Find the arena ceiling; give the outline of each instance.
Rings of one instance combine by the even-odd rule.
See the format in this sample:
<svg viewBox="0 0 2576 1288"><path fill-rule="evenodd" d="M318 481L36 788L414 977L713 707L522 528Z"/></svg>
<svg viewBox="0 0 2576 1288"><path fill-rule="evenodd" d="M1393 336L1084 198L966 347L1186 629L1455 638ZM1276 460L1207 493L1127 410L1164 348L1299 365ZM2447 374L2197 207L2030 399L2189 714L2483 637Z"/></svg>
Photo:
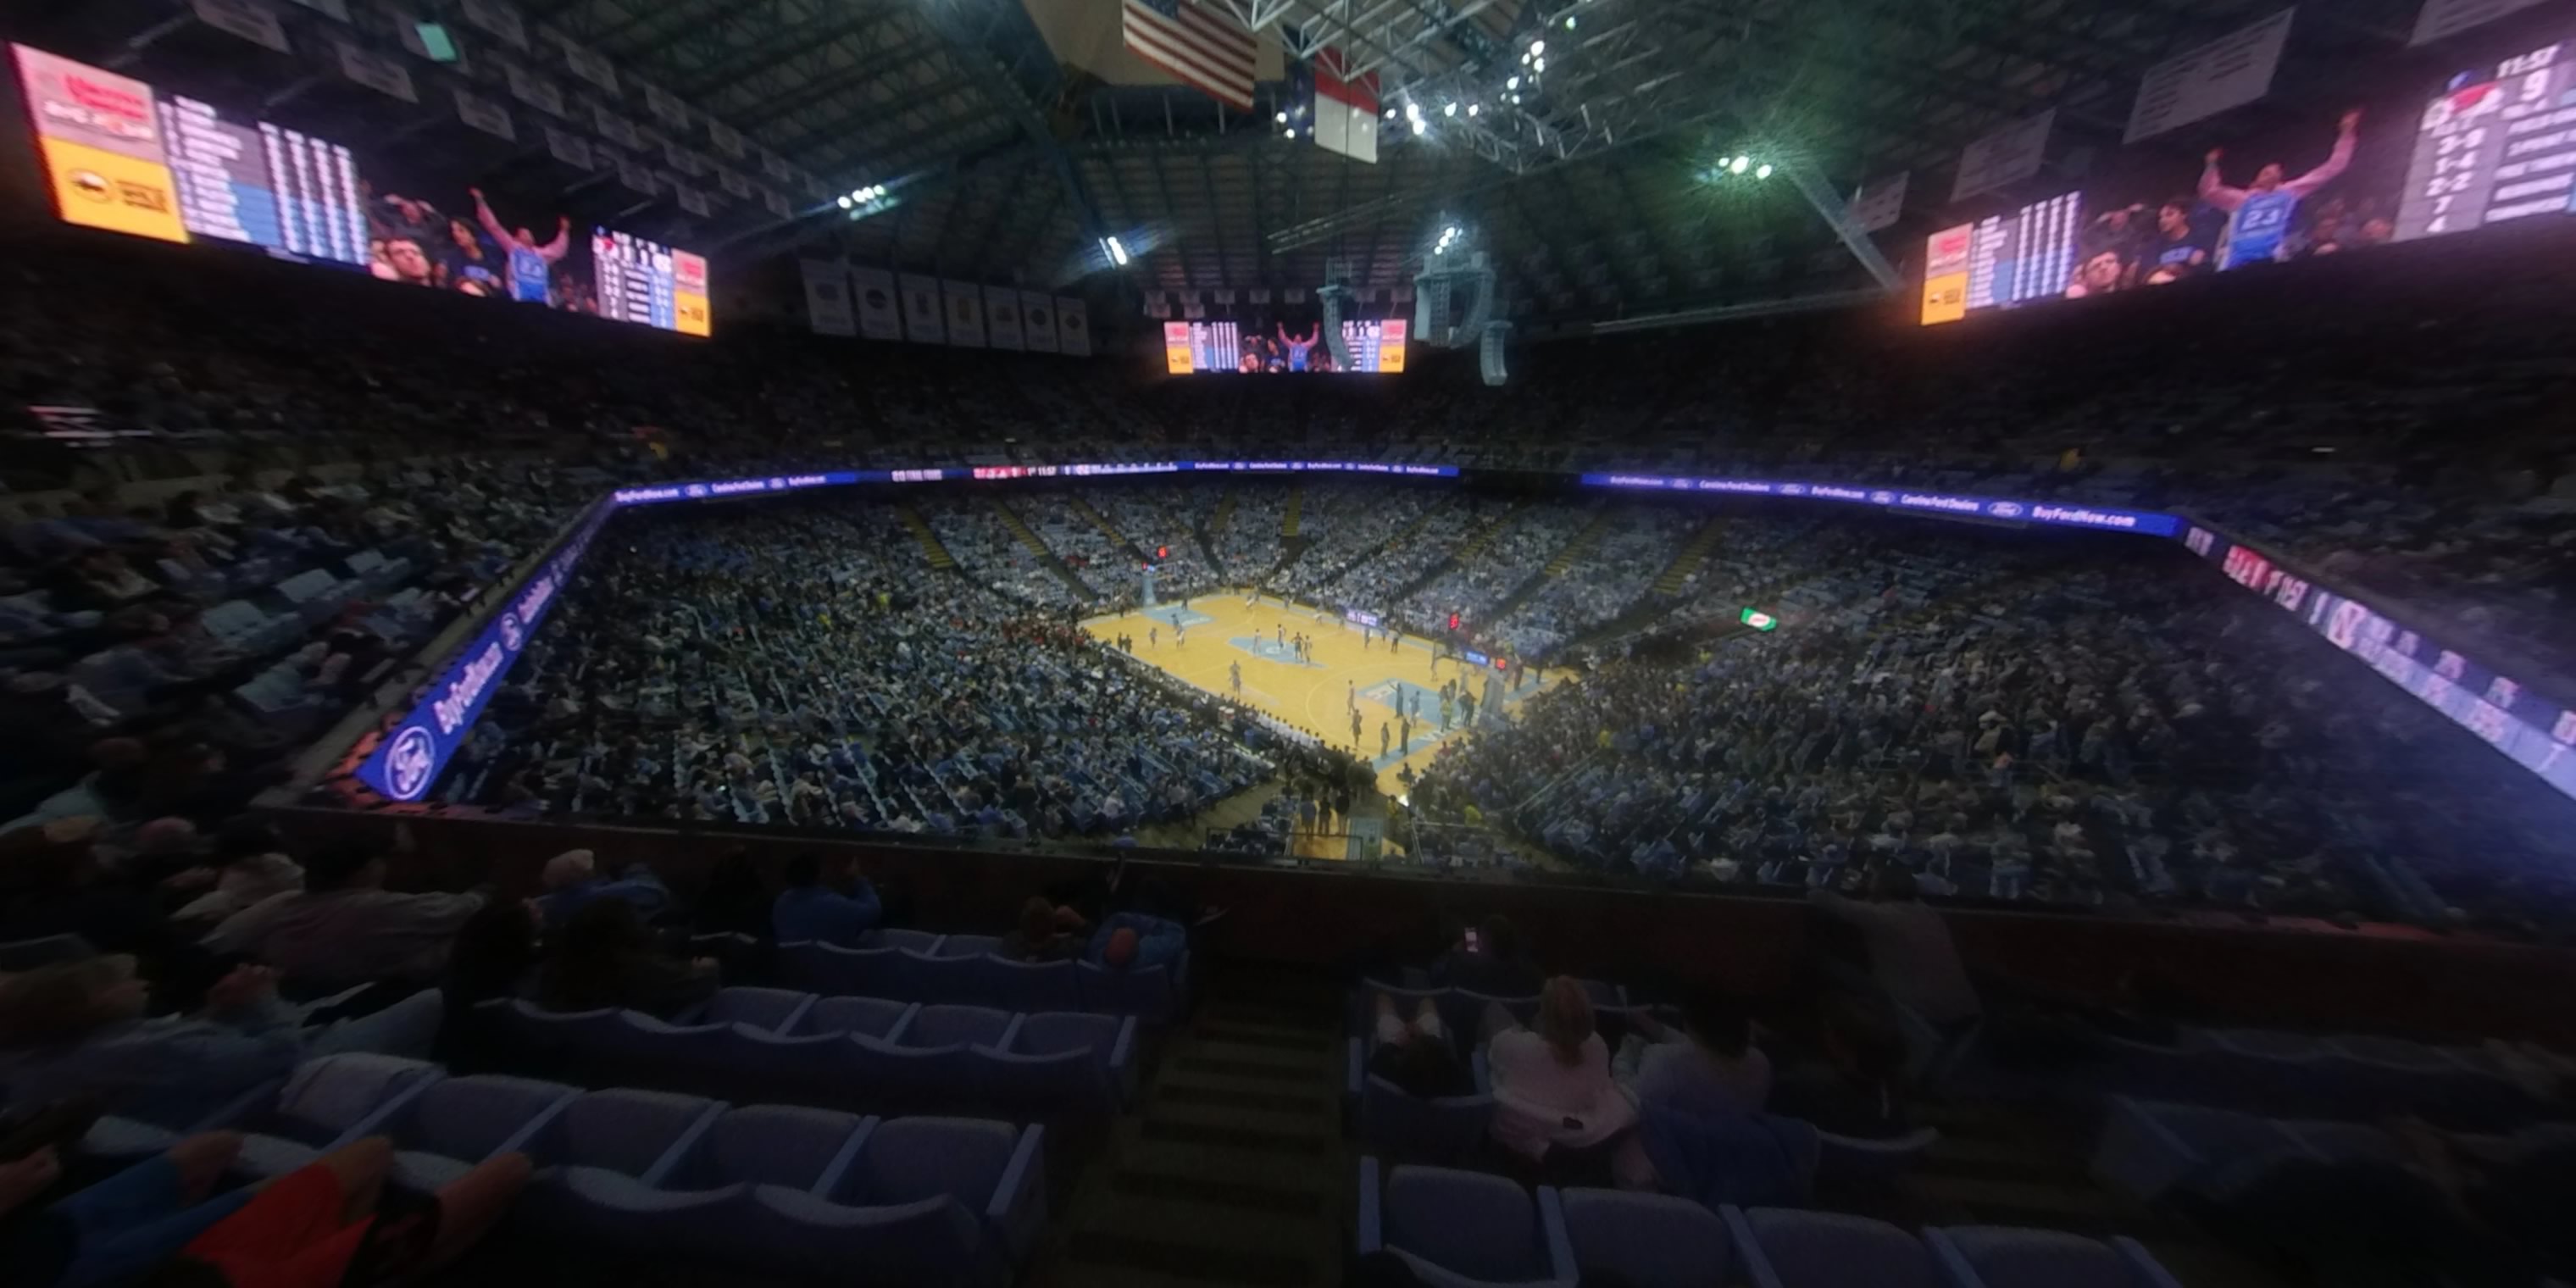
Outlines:
<svg viewBox="0 0 2576 1288"><path fill-rule="evenodd" d="M2278 10L2285 0L1222 0L1307 44L1340 43L1386 78L1389 101L1432 105L1432 128L1420 138L1390 122L1377 165L1353 162L1273 127L1285 83L1264 81L1254 113L1226 109L1196 90L1120 73L1114 51L1118 5L1111 0L523 0L528 22L582 44L780 156L798 169L791 219L739 204L700 220L666 209L661 235L735 259L798 251L988 282L1064 287L1102 270L1097 239L1116 233L1138 256L1123 280L1140 290L1316 286L1336 267L1365 290L1409 281L1438 227L1459 223L1491 257L1511 314L1526 320L1637 317L1722 302L1866 286L1870 278L1790 184L1708 184L1697 177L1712 158L1746 150L1800 164L1833 190L1910 169L1919 211L1946 190L1960 147L2003 122L2052 106L2059 111L2051 164L2072 175L2117 143L2140 72L2164 58ZM2420 0L2340 0L2306 4L2276 85L2291 92L2352 55L2400 47ZM180 7L151 0L53 4L56 19L142 31ZM1534 36L1549 41L1546 93L1507 110L1501 84ZM891 187L882 209L850 219L830 196L875 182ZM467 0L413 0L410 11L447 17ZM1440 102L1479 103L1476 121L1439 116ZM379 0L348 0L361 19L395 12Z"/></svg>

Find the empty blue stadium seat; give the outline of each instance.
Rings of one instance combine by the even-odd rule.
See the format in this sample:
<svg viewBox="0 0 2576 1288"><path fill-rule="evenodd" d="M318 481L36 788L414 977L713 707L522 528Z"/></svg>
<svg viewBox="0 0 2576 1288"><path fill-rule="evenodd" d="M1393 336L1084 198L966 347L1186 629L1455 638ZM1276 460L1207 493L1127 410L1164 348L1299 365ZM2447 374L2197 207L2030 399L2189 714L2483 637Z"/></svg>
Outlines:
<svg viewBox="0 0 2576 1288"><path fill-rule="evenodd" d="M297 1170L329 1150L367 1133L372 1125L445 1077L438 1065L376 1054L350 1053L318 1058L299 1066L270 1102L221 1125L243 1133L243 1145L234 1170L253 1177L275 1177Z"/></svg>
<svg viewBox="0 0 2576 1288"><path fill-rule="evenodd" d="M1575 1273L1557 1209L1556 1191L1544 1188L1534 1197L1512 1181L1496 1175L1423 1166L1397 1166L1385 1175L1382 1190L1376 1158L1360 1159L1359 1253L1391 1250L1417 1267L1429 1266L1451 1278L1488 1283L1521 1283L1543 1280L1571 1283Z"/></svg>
<svg viewBox="0 0 2576 1288"><path fill-rule="evenodd" d="M989 1007L952 1004L930 1004L918 1008L899 1039L905 1046L938 1047L954 1045L1001 1046L1010 1032L1014 1018L1010 1013Z"/></svg>
<svg viewBox="0 0 2576 1288"><path fill-rule="evenodd" d="M2123 1237L2104 1242L2061 1231L1984 1226L1927 1229L1923 1236L1951 1288L2180 1288L2171 1275L2137 1241Z"/></svg>
<svg viewBox="0 0 2576 1288"><path fill-rule="evenodd" d="M1898 1227L1868 1218L1844 1214L1773 1208L1742 1211L1730 1207L1721 1210L1733 1233L1747 1277L1754 1288L1840 1288L1863 1283L1875 1288L1942 1288L1931 1254L1922 1242Z"/></svg>
<svg viewBox="0 0 2576 1288"><path fill-rule="evenodd" d="M419 1191L433 1191L489 1157L509 1149L571 1103L579 1089L555 1083L498 1075L477 1075L439 1080L376 1125L377 1131L390 1137L396 1150L392 1177L397 1184Z"/></svg>
<svg viewBox="0 0 2576 1288"><path fill-rule="evenodd" d="M656 1166L697 1134L707 1130L725 1107L721 1102L673 1093L622 1088L581 1093L522 1137L517 1146L541 1166L576 1165L608 1169L652 1183Z"/></svg>
<svg viewBox="0 0 2576 1288"><path fill-rule="evenodd" d="M1705 1288L1725 1282L1734 1258L1730 1229L1718 1214L1694 1201L1667 1195L1639 1194L1600 1189L1566 1189L1559 1193L1559 1212L1575 1269L1582 1275L1615 1275L1633 1288Z"/></svg>
<svg viewBox="0 0 2576 1288"><path fill-rule="evenodd" d="M952 1198L974 1214L986 1234L1013 1264L1022 1258L1045 1218L1043 1128L958 1118L916 1117L887 1120L876 1127L832 1190L821 1197L849 1204L873 1206L910 1204L939 1197Z"/></svg>
<svg viewBox="0 0 2576 1288"><path fill-rule="evenodd" d="M665 1172L660 1182L670 1188L703 1190L742 1182L812 1191L838 1176L877 1124L877 1120L834 1110L775 1105L755 1105L725 1109Z"/></svg>
<svg viewBox="0 0 2576 1288"><path fill-rule="evenodd" d="M971 961L971 991L978 1002L1014 1012L1069 1011L1081 1009L1081 985L1078 965L1069 959L1040 963L1014 961L988 953Z"/></svg>
<svg viewBox="0 0 2576 1288"><path fill-rule="evenodd" d="M718 991L698 1017L701 1022L749 1025L777 1032L790 1032L804 1012L819 1000L815 994L787 989L751 987L728 987Z"/></svg>
<svg viewBox="0 0 2576 1288"><path fill-rule="evenodd" d="M916 1006L908 1003L865 997L822 997L803 1012L796 1033L858 1034L891 1041L905 1028Z"/></svg>

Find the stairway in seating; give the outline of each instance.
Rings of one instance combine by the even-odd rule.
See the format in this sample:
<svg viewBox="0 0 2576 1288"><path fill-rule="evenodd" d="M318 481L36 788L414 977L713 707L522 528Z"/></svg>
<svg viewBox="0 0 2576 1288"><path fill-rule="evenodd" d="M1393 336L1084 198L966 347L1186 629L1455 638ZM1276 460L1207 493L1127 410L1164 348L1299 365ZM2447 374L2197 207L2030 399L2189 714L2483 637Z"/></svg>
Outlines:
<svg viewBox="0 0 2576 1288"><path fill-rule="evenodd" d="M1616 522L1606 508L1592 523L1578 533L1539 571L1532 574L1501 600L1494 604L1477 618L1475 626L1481 630L1508 619L1519 607L1541 591L1548 583L1564 575L1586 551L1599 543Z"/></svg>
<svg viewBox="0 0 2576 1288"><path fill-rule="evenodd" d="M988 499L1014 537L1039 560L1042 565L1056 574L1081 600L1088 601L1100 598L1100 593L1087 584L1050 549L1039 535L1000 496L989 496Z"/></svg>
<svg viewBox="0 0 2576 1288"><path fill-rule="evenodd" d="M1113 545L1142 560L1145 556L1144 551L1112 524L1107 517L1078 495L1068 496L1071 508L1108 538Z"/></svg>
<svg viewBox="0 0 2576 1288"><path fill-rule="evenodd" d="M1424 569L1421 574L1399 588L1388 600L1389 604L1398 603L1425 588L1456 567L1464 563L1490 544L1535 502L1525 499L1515 503L1504 515L1471 534L1446 558L1435 561ZM1389 542L1388 549L1400 543ZM1414 530L1408 528L1407 537Z"/></svg>
<svg viewBox="0 0 2576 1288"><path fill-rule="evenodd" d="M1117 1121L1104 1157L1085 1170L1062 1214L1060 1243L1030 1272L1029 1283L1067 1288L1178 1288L1183 1284L1257 1288L1324 1288L1339 1281L1346 1245L1352 1157L1340 1133L1341 999L1328 978L1229 964L1205 979L1197 1014L1166 1040L1138 1113Z"/></svg>
<svg viewBox="0 0 2576 1288"><path fill-rule="evenodd" d="M1713 550L1722 534L1724 517L1711 516L1686 544L1650 586L1651 593L1660 596L1671 596L1680 594L1689 577Z"/></svg>
<svg viewBox="0 0 2576 1288"><path fill-rule="evenodd" d="M908 529L923 552L930 567L943 571L957 568L957 563L924 520L912 509L908 506L897 509L897 518Z"/></svg>
<svg viewBox="0 0 2576 1288"><path fill-rule="evenodd" d="M1230 485L1224 489L1216 507L1204 525L1193 529L1192 534L1208 569L1222 577L1227 570L1218 555L1223 535L1231 521L1237 497L1237 489Z"/></svg>
<svg viewBox="0 0 2576 1288"><path fill-rule="evenodd" d="M1294 539L1301 535L1300 528L1304 490L1302 484L1293 484L1290 489L1283 516L1282 529L1283 539Z"/></svg>

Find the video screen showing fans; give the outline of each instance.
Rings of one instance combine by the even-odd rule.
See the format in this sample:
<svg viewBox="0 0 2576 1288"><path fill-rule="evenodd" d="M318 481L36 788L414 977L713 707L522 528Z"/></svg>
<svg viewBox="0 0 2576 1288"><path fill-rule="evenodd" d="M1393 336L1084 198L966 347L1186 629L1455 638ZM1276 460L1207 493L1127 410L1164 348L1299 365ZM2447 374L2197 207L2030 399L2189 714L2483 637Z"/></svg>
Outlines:
<svg viewBox="0 0 2576 1288"><path fill-rule="evenodd" d="M2103 178L2082 190L1945 228L1928 238L1920 322L1949 323L1974 313L2056 299L2091 298L2522 219L2576 209L2576 43L2561 42L2450 75L2428 102L2416 92L2290 124L2261 124L2209 148L2196 160L2147 149L2114 159Z"/></svg>
<svg viewBox="0 0 2576 1288"><path fill-rule="evenodd" d="M711 333L704 258L603 228L577 238L569 218L539 203L367 165L339 144L35 49L12 45L16 69L58 214L65 222L166 241L240 246L292 261L363 271L388 282L587 313L694 335ZM614 288L599 282L601 266L614 267Z"/></svg>
<svg viewBox="0 0 2576 1288"><path fill-rule="evenodd" d="M1262 323L1229 321L1165 322L1164 329L1167 370L1172 375L1198 372L1273 373L1328 373L1340 370L1323 338L1321 321L1308 321L1303 328L1284 322ZM1366 374L1393 374L1404 370L1408 322L1403 319L1345 320L1340 327L1353 361L1350 371Z"/></svg>

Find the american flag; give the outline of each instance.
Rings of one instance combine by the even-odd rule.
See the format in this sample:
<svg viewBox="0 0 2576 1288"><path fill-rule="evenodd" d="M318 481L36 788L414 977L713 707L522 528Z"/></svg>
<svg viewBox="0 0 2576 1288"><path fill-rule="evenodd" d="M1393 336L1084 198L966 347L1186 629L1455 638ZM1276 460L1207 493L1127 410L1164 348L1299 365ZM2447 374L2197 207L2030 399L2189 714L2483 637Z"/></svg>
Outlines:
<svg viewBox="0 0 2576 1288"><path fill-rule="evenodd" d="M1256 37L1225 12L1180 0L1123 0L1122 41L1128 50L1184 83L1228 105L1248 112L1254 109Z"/></svg>

